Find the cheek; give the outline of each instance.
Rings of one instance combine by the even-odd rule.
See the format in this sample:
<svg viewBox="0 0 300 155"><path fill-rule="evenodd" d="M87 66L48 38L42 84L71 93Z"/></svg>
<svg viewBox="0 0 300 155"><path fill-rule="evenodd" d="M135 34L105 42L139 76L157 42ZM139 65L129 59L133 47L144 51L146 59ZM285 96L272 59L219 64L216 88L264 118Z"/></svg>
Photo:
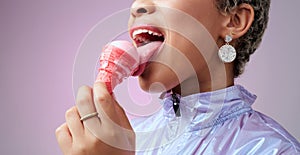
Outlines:
<svg viewBox="0 0 300 155"><path fill-rule="evenodd" d="M189 42L184 39L180 39L180 37L175 37L180 40L180 43L174 44L173 45L172 41L165 45L164 46L159 54L146 68L143 74L139 77L140 85L143 90L148 91L152 89L151 91L158 92L168 90L176 86L180 83L186 80L191 77L196 75L200 72L203 67L205 63L202 59L201 55Z"/></svg>
<svg viewBox="0 0 300 155"><path fill-rule="evenodd" d="M180 22L177 18L173 17L168 19L169 27L170 25L171 30L169 29L167 33L166 42L169 46L176 48L182 54L176 62L180 62L182 57L188 60L189 63L193 66L192 70L194 70L199 73L206 65L216 54L215 50L217 46L216 46L217 32L213 26L207 26L211 23L207 23L205 25L200 22L198 22L194 19L185 20L184 22Z"/></svg>
<svg viewBox="0 0 300 155"><path fill-rule="evenodd" d="M196 74L202 70L206 65L208 63L209 59L209 58L214 54L209 51L208 53L204 53L200 50L204 49L207 46L200 45L202 49L198 49L194 43L202 41L199 39L192 42L186 38L176 33L172 33L169 41L170 46L174 47L177 51L174 55L174 51L172 52L173 56L172 56L178 68L182 68L179 71L179 73L183 73L189 76L195 75ZM205 54L207 58L206 59L202 56ZM194 36L190 36L190 38L195 38Z"/></svg>

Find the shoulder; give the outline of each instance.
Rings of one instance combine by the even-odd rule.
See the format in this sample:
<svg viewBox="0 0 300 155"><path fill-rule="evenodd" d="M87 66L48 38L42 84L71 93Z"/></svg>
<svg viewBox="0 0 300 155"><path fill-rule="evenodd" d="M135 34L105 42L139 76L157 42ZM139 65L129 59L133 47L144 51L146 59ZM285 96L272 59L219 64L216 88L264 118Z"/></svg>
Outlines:
<svg viewBox="0 0 300 155"><path fill-rule="evenodd" d="M240 127L240 131L239 135L244 138L239 138L239 141L235 144L240 148L245 148L242 150L247 150L251 149L261 153L265 151L265 154L269 154L272 152L278 154L284 153L291 154L300 154L300 145L298 141L291 135L278 123L274 120L267 116L257 111L253 111L253 112L247 115L242 117L242 123Z"/></svg>

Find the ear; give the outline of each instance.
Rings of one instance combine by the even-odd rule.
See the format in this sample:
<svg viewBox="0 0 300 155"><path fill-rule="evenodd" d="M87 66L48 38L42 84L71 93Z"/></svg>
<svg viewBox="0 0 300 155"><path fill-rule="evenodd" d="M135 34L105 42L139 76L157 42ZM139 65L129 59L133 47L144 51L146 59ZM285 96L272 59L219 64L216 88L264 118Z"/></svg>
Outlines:
<svg viewBox="0 0 300 155"><path fill-rule="evenodd" d="M222 34L222 37L225 38L225 36L231 34L233 38L233 39L237 39L243 36L248 31L252 24L254 19L254 10L252 6L248 4L244 3L242 3L231 11L227 16L228 17L224 24L225 26L225 28Z"/></svg>

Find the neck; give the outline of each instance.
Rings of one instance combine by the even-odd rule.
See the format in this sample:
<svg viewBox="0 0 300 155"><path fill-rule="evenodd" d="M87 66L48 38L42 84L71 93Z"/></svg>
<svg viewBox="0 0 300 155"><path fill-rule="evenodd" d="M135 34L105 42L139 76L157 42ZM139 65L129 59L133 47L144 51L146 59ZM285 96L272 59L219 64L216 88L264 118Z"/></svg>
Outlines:
<svg viewBox="0 0 300 155"><path fill-rule="evenodd" d="M215 67L211 69L208 69L208 68L200 73L185 80L171 90L175 93L181 94L179 95L184 96L185 96L197 93L208 92L226 88L234 85L233 64L234 63L229 63L231 64L219 65L217 65L222 67Z"/></svg>

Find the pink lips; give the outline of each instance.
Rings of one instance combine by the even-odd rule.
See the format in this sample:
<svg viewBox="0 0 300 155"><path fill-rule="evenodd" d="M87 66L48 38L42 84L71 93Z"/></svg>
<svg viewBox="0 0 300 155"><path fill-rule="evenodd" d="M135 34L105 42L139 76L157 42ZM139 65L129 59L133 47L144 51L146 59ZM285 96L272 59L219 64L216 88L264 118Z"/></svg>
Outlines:
<svg viewBox="0 0 300 155"><path fill-rule="evenodd" d="M163 35L164 35L162 31L158 30L160 29L153 26L147 25L141 25L139 26L135 26L130 29L129 33L131 38L133 39L133 32L139 29L143 29L152 31L158 33L162 34Z"/></svg>
<svg viewBox="0 0 300 155"><path fill-rule="evenodd" d="M151 57L158 53L159 50L162 44L162 42L158 41L154 41L142 46L138 46L137 49L139 56L140 60L138 70L133 73L132 76L137 76L141 75L144 71ZM147 25L139 25L141 26L136 26L130 29L130 35L132 39L133 40L135 41L133 34L135 31L142 30L147 30L160 34L164 35L163 34L159 29L153 26ZM135 44L138 45L138 43Z"/></svg>

